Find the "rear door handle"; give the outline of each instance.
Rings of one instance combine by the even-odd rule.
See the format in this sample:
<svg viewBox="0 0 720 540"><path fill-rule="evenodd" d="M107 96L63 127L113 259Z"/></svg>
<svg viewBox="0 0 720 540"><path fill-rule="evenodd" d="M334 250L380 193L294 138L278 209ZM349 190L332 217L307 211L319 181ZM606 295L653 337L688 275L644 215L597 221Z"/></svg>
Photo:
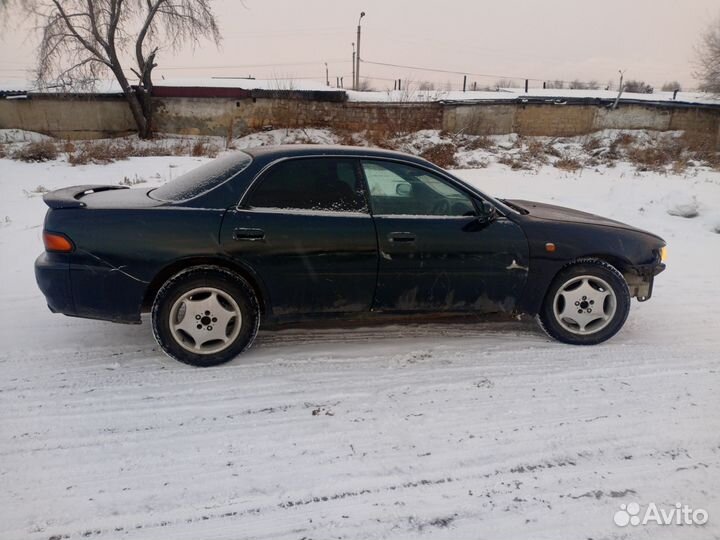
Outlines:
<svg viewBox="0 0 720 540"><path fill-rule="evenodd" d="M412 233L408 232L391 232L388 236L390 242L395 243L414 243L416 240L416 235Z"/></svg>
<svg viewBox="0 0 720 540"><path fill-rule="evenodd" d="M261 241L265 240L265 234L264 230L260 229L250 228L235 228L233 232L233 239L239 241Z"/></svg>

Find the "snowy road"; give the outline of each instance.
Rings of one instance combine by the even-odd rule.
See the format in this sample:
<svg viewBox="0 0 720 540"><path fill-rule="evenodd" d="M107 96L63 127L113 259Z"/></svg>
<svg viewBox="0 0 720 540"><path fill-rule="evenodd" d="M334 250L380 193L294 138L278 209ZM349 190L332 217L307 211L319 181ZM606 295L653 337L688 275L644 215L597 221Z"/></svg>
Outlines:
<svg viewBox="0 0 720 540"><path fill-rule="evenodd" d="M531 321L428 324L342 329L297 329L262 333L253 349L228 365L200 371L173 361L159 353L148 326L123 326L50 315L34 282L31 263L41 248L42 200L30 192L39 184L52 188L75 183L114 182L136 173L158 182L196 164L197 160L177 157L135 159L106 167L24 164L0 159L0 221L0 294L0 532L1 540L65 538L282 539L323 538L711 538L720 536L720 315L718 276L720 236L712 231L720 204L720 173L703 172L691 178L632 175L629 168L567 175L549 167L536 174L513 172L502 166L458 173L491 193L557 202L608 215L657 232L670 244L670 268L658 278L653 301L634 305L626 328L610 343L590 348L569 347L549 341ZM671 506L678 502L709 511L706 526L615 526L612 515L628 502ZM665 208L679 189L702 200L699 218L668 217Z"/></svg>

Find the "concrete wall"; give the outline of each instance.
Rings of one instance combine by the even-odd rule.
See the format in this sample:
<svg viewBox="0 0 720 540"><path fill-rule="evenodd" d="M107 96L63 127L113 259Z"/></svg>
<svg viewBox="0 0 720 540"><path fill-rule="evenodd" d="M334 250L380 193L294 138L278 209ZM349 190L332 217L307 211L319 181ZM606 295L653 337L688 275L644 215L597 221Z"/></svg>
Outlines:
<svg viewBox="0 0 720 540"><path fill-rule="evenodd" d="M441 128L443 109L439 104L340 103L297 100L256 98L239 100L208 98L166 98L157 100L156 126L158 131L169 133L219 135L239 135L268 126L279 127L330 127L340 130L359 131L378 128L400 131L412 131L420 129Z"/></svg>
<svg viewBox="0 0 720 540"><path fill-rule="evenodd" d="M399 132L427 129L436 129L473 134L498 134L517 133L521 135L568 136L585 134L608 128L623 129L684 130L691 138L720 144L720 109L704 107L684 107L667 105L621 103L617 109L611 110L605 105L585 104L515 103L477 103L473 104L328 102L281 98L172 98L156 98L157 107L155 121L157 131L177 134L237 136L268 126L279 127L330 127L338 130L359 131L365 130ZM134 122L123 98L104 97L84 98L34 96L30 99L0 99L0 128L19 128L71 139L116 136L134 132Z"/></svg>
<svg viewBox="0 0 720 540"><path fill-rule="evenodd" d="M134 132L135 124L127 104L123 99L111 98L78 99L70 98L34 98L32 99L0 99L0 128L16 128L48 134L66 139L80 139L116 136Z"/></svg>
<svg viewBox="0 0 720 540"><path fill-rule="evenodd" d="M461 131L471 134L494 134L517 133L521 135L562 136L582 135L605 129L646 129L659 131L682 130L692 139L715 141L720 148L720 110L700 107L680 107L628 104L621 103L616 110L610 109L605 106L589 105L570 105L536 104L488 105L480 104L447 106L443 120L443 129L456 132Z"/></svg>

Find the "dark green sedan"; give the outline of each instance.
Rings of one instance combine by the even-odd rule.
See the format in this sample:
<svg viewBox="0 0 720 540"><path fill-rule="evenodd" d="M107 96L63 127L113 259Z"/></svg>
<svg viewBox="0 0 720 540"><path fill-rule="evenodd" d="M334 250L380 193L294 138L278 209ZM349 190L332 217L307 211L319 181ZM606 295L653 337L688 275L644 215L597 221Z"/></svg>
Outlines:
<svg viewBox="0 0 720 540"><path fill-rule="evenodd" d="M139 324L142 312L151 312L154 335L164 351L180 361L199 366L215 365L231 359L251 346L261 322L370 317L374 314L518 312L535 315L549 336L569 344L590 345L609 339L622 327L628 315L631 296L643 301L651 297L654 277L664 269L665 241L652 234L600 216L540 203L493 198L423 159L398 153L365 148L314 145L266 147L230 153L156 189L128 189L117 186L75 186L45 194L48 209L43 232L46 250L35 262L36 279L53 313Z"/></svg>

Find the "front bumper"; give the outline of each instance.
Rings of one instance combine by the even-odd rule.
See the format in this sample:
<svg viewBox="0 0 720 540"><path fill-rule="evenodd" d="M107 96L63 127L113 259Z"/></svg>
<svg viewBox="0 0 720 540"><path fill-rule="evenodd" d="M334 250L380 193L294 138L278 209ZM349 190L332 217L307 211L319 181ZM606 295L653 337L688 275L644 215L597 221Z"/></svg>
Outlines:
<svg viewBox="0 0 720 540"><path fill-rule="evenodd" d="M625 275L626 281L630 290L631 297L635 297L638 301L643 302L649 300L652 296L654 284L654 277L666 270L666 265L661 260L659 253L658 253L652 263L633 266L630 274Z"/></svg>

